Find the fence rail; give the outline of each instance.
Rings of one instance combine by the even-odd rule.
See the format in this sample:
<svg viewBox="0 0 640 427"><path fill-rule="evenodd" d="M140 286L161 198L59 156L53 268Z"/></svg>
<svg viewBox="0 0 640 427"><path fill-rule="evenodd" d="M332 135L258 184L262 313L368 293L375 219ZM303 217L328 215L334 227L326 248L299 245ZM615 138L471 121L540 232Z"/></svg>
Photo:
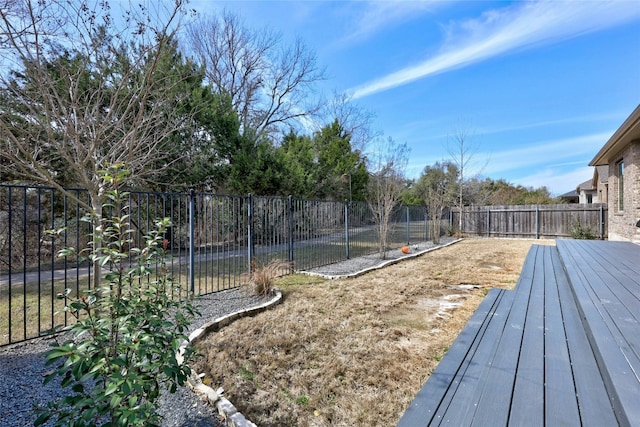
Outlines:
<svg viewBox="0 0 640 427"><path fill-rule="evenodd" d="M536 205L465 207L462 211L462 233L490 237L564 238L571 237L578 230L582 230L601 239L606 238L608 233L607 226L608 209L606 204L562 204L558 205ZM454 228L460 228L460 211L452 208L450 215L450 225Z"/></svg>
<svg viewBox="0 0 640 427"><path fill-rule="evenodd" d="M145 236L154 226L154 218L169 217L172 224L165 237L172 257L168 266L173 277L196 294L202 295L240 286L254 264L263 265L274 259L291 261L297 270L304 270L376 252L379 241L372 213L367 203L308 200L285 197L237 196L197 193L130 192L127 201L133 234L133 245L139 246ZM49 187L18 186L2 184L0 188L0 346L37 337L58 325L66 325L72 321L63 310L66 300L58 300L55 296L71 288L71 299L92 286L91 266L78 258L57 258L56 253L62 248L72 246L80 251L87 248L91 227L80 219L86 214L80 201L89 200L85 190L70 190L70 195ZM462 231L468 234L505 237L569 237L571 224L579 223L594 230L599 237L606 238L606 205L552 205L546 206L466 207L462 212ZM393 213L387 244L390 249L430 239L426 208L419 206L398 206ZM454 230L460 219L460 211L448 210L450 226ZM63 229L54 236L45 233L49 229Z"/></svg>
<svg viewBox="0 0 640 427"><path fill-rule="evenodd" d="M378 238L369 205L359 202L348 203L275 197L235 196L199 193L130 192L127 201L133 234L133 245L138 246L144 237L154 226L154 218L169 217L173 225L165 235L172 258L168 266L173 276L196 294L202 295L236 287L242 283L252 265L262 265L275 258L292 262L299 271L378 251ZM56 295L68 288L72 290L71 299L92 286L91 266L78 258L57 258L56 253L62 248L72 246L80 251L87 248L91 226L80 220L86 213L79 201L88 200L85 190L71 190L72 198L53 188L8 185L2 184L0 188L0 346L36 337L58 325L66 325L73 320L62 310L66 301L57 299ZM401 206L394 211L388 239L389 249L428 239L425 207ZM53 236L46 233L47 229L64 229L60 234Z"/></svg>

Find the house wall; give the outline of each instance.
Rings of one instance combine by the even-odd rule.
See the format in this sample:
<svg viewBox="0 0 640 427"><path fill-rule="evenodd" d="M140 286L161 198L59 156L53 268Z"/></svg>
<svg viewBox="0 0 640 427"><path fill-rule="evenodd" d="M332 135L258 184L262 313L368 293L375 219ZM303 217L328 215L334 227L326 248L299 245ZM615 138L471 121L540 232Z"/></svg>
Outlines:
<svg viewBox="0 0 640 427"><path fill-rule="evenodd" d="M636 227L636 223L640 220L640 141L633 141L624 151L609 164L609 178L608 182L609 198L609 240L628 240L640 242L640 227ZM617 164L620 160L624 160L623 210L619 209L618 197L619 179L617 175Z"/></svg>
<svg viewBox="0 0 640 427"><path fill-rule="evenodd" d="M597 195L596 190L581 190L579 196L579 203L582 204L596 203L600 203L597 198ZM588 197L590 194L592 198L590 202L588 198Z"/></svg>
<svg viewBox="0 0 640 427"><path fill-rule="evenodd" d="M595 199L594 197L594 203L609 203L608 194L608 184L606 183L600 182L600 180L598 180L598 184L597 195Z"/></svg>

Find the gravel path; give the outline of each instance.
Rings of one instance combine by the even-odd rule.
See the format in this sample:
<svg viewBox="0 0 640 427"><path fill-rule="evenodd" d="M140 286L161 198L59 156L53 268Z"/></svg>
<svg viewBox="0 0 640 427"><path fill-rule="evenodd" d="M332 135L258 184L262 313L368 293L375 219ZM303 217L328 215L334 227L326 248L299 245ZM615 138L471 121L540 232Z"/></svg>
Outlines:
<svg viewBox="0 0 640 427"><path fill-rule="evenodd" d="M437 245L429 241L409 245L409 254L402 253L400 249L394 249L387 252L385 260L381 260L378 253L355 258L340 262L308 270L307 273L315 274L331 278L336 278L357 275L369 270L381 267L405 258L410 258L424 253L437 247L442 247L457 241L460 239L449 237L442 237Z"/></svg>
<svg viewBox="0 0 640 427"><path fill-rule="evenodd" d="M54 398L62 396L64 391L55 380L43 386L43 374L52 368L44 366L45 353L50 347L50 339L40 338L0 348L0 427L12 427L31 426L36 417L32 413L32 403L44 403ZM164 394L161 398L160 413L164 416L163 427L190 426L222 426L216 413L211 407L204 404L190 389L183 387L174 394ZM240 288L203 296L199 301L201 316L191 325L194 330L213 319L260 304L264 299L246 295Z"/></svg>
<svg viewBox="0 0 640 427"><path fill-rule="evenodd" d="M39 338L32 340L0 348L0 427L12 427L31 426L36 417L32 413L32 404L45 402L60 396L65 392L55 380L43 386L43 374L51 368L44 365L45 352L50 348L50 339ZM160 414L164 417L162 427L194 426L203 427L214 427L223 426L213 408L203 403L190 389L183 387L174 394L164 394L161 398ZM443 238L438 245L427 242L410 245L410 254L404 254L398 249L388 251L386 260L381 260L377 254L357 258L310 270L309 273L332 277L341 277L356 274L423 253L433 248L449 244L457 240L452 238ZM192 324L192 331L216 318L260 304L264 299L247 295L240 289L232 289L204 296L199 300L201 316Z"/></svg>

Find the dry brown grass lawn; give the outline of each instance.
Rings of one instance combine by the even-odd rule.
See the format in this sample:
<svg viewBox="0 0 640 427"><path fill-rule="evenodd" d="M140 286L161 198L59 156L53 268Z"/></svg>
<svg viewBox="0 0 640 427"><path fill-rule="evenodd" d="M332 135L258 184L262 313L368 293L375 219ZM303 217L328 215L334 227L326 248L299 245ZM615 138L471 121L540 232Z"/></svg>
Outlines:
<svg viewBox="0 0 640 427"><path fill-rule="evenodd" d="M261 426L390 426L396 423L491 286L511 289L516 284L526 253L532 243L554 243L550 241L492 239L469 239L455 244L356 278L332 281L302 276L284 277L279 284L285 295L283 304L254 317L242 319L199 342L198 350L204 355L195 370L206 373L205 382L215 388L222 386L226 395L248 419Z"/></svg>

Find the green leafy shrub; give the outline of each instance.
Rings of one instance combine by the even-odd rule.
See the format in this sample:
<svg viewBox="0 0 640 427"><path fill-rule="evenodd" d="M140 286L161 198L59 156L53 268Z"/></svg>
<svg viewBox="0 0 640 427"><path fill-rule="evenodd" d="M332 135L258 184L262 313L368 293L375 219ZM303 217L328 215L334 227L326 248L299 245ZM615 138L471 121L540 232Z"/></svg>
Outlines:
<svg viewBox="0 0 640 427"><path fill-rule="evenodd" d="M66 396L36 408L38 415L35 425L41 425L51 419L55 419L55 425L90 426L142 426L157 425L161 419L157 412L159 396L162 388L174 393L178 385L183 385L191 373L187 363L194 353L187 348L183 363L178 362L176 355L185 339L188 326L197 313L190 298L172 279L166 267L166 242L163 238L170 219L157 220L155 229L146 236L144 247L134 248L126 201L128 195L116 189L107 194L104 210L112 213L111 218L84 218L96 224L88 254L91 262L98 261L106 273L101 288L88 290L78 299L67 304L65 310L77 319L76 323L62 329L71 332L72 338L63 343L56 343L46 356L46 363L55 367L45 379L45 384L57 377L61 377L61 386L69 391ZM104 181L118 184L114 176L123 176L121 169L115 168L105 173ZM73 247L62 250L60 256L74 254ZM58 298L67 298L68 291Z"/></svg>
<svg viewBox="0 0 640 427"><path fill-rule="evenodd" d="M572 221L569 229L569 233L573 239L581 239L592 240L598 238L596 233L591 226L583 225L579 218Z"/></svg>

